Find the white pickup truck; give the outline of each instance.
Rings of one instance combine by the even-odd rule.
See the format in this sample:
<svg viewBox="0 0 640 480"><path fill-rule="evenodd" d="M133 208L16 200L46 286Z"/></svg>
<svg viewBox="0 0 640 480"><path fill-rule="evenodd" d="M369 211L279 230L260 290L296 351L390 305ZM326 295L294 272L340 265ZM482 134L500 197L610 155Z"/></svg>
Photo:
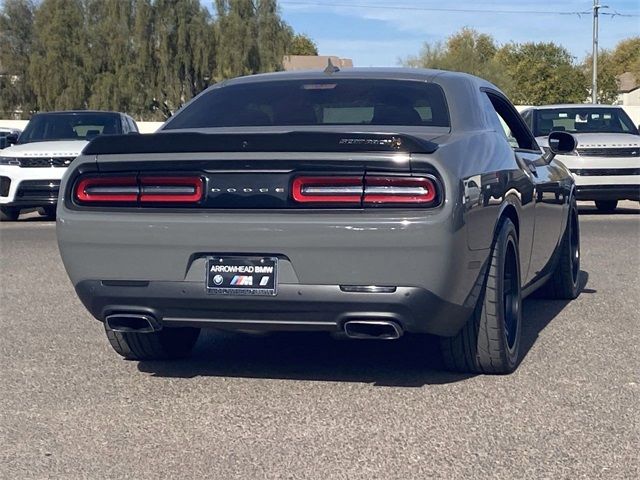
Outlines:
<svg viewBox="0 0 640 480"><path fill-rule="evenodd" d="M10 146L0 151L0 221L15 221L24 209L37 209L43 214L54 217L60 181L65 170L80 153L89 140L99 135L137 133L138 128L134 120L127 115L116 112L82 110L78 111L48 112L35 114L19 136L15 134L8 135L5 140Z"/></svg>

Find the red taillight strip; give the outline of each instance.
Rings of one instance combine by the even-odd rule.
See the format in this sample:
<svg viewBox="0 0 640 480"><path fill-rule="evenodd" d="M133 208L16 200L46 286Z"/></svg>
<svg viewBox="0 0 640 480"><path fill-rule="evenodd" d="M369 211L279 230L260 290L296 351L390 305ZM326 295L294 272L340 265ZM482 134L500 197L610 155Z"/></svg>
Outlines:
<svg viewBox="0 0 640 480"><path fill-rule="evenodd" d="M294 178L292 185L292 196L295 201L301 203L360 203L362 198L363 190L363 178L359 176L332 177L328 176L321 177L305 176Z"/></svg>
<svg viewBox="0 0 640 480"><path fill-rule="evenodd" d="M133 176L95 177L81 178L77 183L74 191L76 200L82 203L136 203L140 204L153 203L197 203L202 199L204 192L204 180L198 176Z"/></svg>
<svg viewBox="0 0 640 480"><path fill-rule="evenodd" d="M146 177L140 177L141 192L140 197L141 202L195 203L201 200L203 193L203 181L201 177Z"/></svg>
<svg viewBox="0 0 640 480"><path fill-rule="evenodd" d="M434 180L427 177L403 177L383 176L367 177L365 179L364 196L363 200L364 204L396 204L400 203L423 204L429 204L434 202L437 197L437 188Z"/></svg>
<svg viewBox="0 0 640 480"><path fill-rule="evenodd" d="M86 178L82 179L77 183L75 191L76 199L82 202L136 202L138 198L139 189L135 175L125 177L112 177Z"/></svg>

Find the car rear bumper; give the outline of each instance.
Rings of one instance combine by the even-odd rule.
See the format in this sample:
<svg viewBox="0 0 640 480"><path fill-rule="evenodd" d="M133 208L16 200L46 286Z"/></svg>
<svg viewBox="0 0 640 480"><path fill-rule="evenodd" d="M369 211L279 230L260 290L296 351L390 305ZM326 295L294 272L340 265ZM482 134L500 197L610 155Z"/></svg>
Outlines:
<svg viewBox="0 0 640 480"><path fill-rule="evenodd" d="M452 304L424 289L417 287L396 287L393 292L383 293L345 292L337 285L313 285L287 284L279 285L277 295L272 297L261 297L214 295L207 293L203 282L125 282L85 280L76 286L77 293L87 308L101 322L110 314L119 313L152 315L161 325L169 327L184 326L224 329L270 331L274 330L341 331L345 322L351 320L387 320L397 322L406 332L427 333L444 336L451 336L456 334L472 313L472 308Z"/></svg>

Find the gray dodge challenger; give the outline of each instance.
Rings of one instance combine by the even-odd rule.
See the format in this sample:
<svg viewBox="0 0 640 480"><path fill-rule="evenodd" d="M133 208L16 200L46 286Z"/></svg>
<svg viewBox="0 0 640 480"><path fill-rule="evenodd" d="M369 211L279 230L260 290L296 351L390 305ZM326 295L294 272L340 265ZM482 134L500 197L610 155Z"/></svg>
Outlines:
<svg viewBox="0 0 640 480"><path fill-rule="evenodd" d="M396 339L407 333L439 335L445 366L451 370L484 373L510 373L521 359L522 299L535 291L552 298L574 299L578 294L580 263L579 225L572 176L553 156L575 150L577 140L567 132L551 132L548 149L542 150L512 104L497 87L477 77L453 72L411 69L332 69L323 71L275 73L238 78L212 86L183 107L154 134L99 137L90 142L64 175L57 212L57 236L62 259L79 297L91 314L104 324L108 340L117 353L131 360L170 359L189 354L202 328L248 331L323 331L341 333L353 339Z"/></svg>

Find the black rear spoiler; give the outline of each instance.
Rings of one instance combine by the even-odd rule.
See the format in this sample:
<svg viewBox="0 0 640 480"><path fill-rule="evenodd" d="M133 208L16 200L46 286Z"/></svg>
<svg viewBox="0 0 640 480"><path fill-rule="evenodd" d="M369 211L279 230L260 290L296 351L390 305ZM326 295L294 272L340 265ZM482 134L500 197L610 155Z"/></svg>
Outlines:
<svg viewBox="0 0 640 480"><path fill-rule="evenodd" d="M209 134L188 132L186 133L168 133L113 135L98 136L85 147L82 153L86 155L117 154L203 152L381 152L434 153L439 145L418 137L404 134L312 132L257 133L215 133Z"/></svg>

